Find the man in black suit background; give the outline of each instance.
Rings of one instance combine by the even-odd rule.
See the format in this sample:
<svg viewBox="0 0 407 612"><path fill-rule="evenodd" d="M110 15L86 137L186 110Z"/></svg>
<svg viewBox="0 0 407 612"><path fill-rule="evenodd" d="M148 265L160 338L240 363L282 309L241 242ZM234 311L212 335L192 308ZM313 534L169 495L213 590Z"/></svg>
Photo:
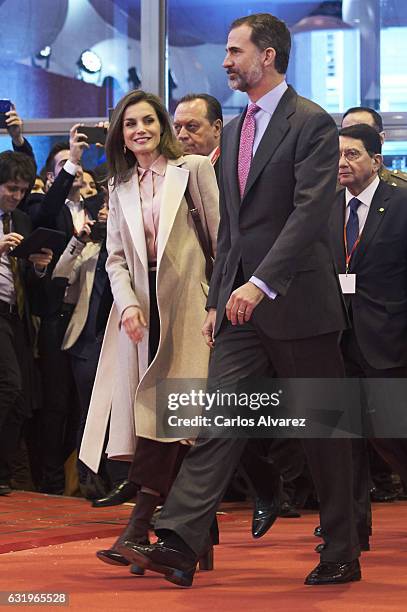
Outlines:
<svg viewBox="0 0 407 612"><path fill-rule="evenodd" d="M209 374L209 388L237 384L241 379L249 380L272 371L282 378L332 378L344 376L343 364L338 345L339 332L346 328L347 320L330 252L328 222L335 193L338 158L338 138L334 122L323 109L298 95L284 82L290 48L290 34L284 23L269 14L257 14L233 21L229 34L224 64L231 88L247 92L251 103L243 114L224 127L220 173L220 222L216 260L207 303L208 315L202 331L208 344L214 347ZM131 561L165 574L167 580L183 586L191 586L197 557L208 545L207 534L216 509L246 443L244 439L199 439L188 455L165 505L156 529L161 541L153 546L138 546L128 541L120 550ZM358 559L360 551L353 513L351 441L337 438L303 441L319 497L322 527L329 532L328 544L321 554L321 562L306 579L307 585L358 581L361 575Z"/></svg>
<svg viewBox="0 0 407 612"><path fill-rule="evenodd" d="M41 477L40 488L41 492L53 494L74 494L77 489L76 481L69 489L65 488L64 463L76 446L75 430L79 416L77 396L68 357L61 349L63 338L75 304L75 297L64 301L64 296L67 283L65 279L52 280L52 271L61 253L55 253L55 257L48 269L47 277L41 285L35 300L35 314L41 318L38 340L43 393L43 400L39 417L39 435L41 442ZM86 142L86 137L80 133L80 127L78 123L71 128L69 143L56 143L46 161L47 177L52 184L42 202L29 207L28 211L35 226L41 226L65 232L66 245L72 236L78 234L87 219L96 219L100 202L94 199L84 200L80 194L83 173L81 162L83 151L89 146ZM100 496L104 491L96 491L94 496Z"/></svg>
<svg viewBox="0 0 407 612"><path fill-rule="evenodd" d="M11 474L10 460L18 448L22 426L29 413L34 394L30 383L33 379L33 359L32 350L34 338L30 314L30 306L28 296L28 285L34 283L36 274L42 277L52 258L52 252L47 249L40 253L29 256L30 262L9 257L8 253L31 233L31 223L29 217L17 208L34 181L36 172L35 164L31 158L21 153L7 151L0 154L0 350L0 495L11 493L8 480Z"/></svg>
<svg viewBox="0 0 407 612"><path fill-rule="evenodd" d="M370 443L368 445L371 485L370 495L372 501L383 502L391 502L398 498L403 499L407 494L394 482L393 475L393 471L396 472L396 466L390 466L374 448ZM359 124L366 124L374 128L378 133L383 147L386 136L382 117L377 111L369 107L351 107L343 114L341 126L343 128ZM388 168L382 163L378 173L379 179L393 186L403 188L407 188L407 174L398 169Z"/></svg>
<svg viewBox="0 0 407 612"><path fill-rule="evenodd" d="M336 265L339 272L352 325L342 336L341 346L348 376L363 378L405 378L407 374L407 193L405 189L388 184L379 176L382 166L381 143L380 136L374 128L365 124L357 124L340 130L340 145L339 182L344 189L338 192L331 218L332 241ZM368 544L368 533L366 529L366 518L369 514L369 495L367 477L368 465L366 456L357 462L356 473L356 501L359 517L359 531L361 543ZM381 455L395 468L402 478L407 481L407 456L404 439L374 438L371 442ZM385 417L391 423L391 412ZM395 423L393 431L398 431Z"/></svg>
<svg viewBox="0 0 407 612"><path fill-rule="evenodd" d="M278 516L299 517L299 513L288 503L288 496L283 490L280 472L297 474L303 464L301 450L298 450L298 440L279 440L263 440L261 444L255 440L250 440L243 454L235 476L232 480L225 495L225 500L241 494L234 486L234 479L239 486L238 476L245 480L254 499L254 511L252 525L252 535L256 538L263 537ZM211 160L219 184L219 173L221 149L220 145L223 126L223 114L220 102L213 96L203 93L190 93L182 97L177 103L174 113L174 127L178 141L182 144L185 154L205 155ZM269 490L266 499L257 494L257 490L265 492L267 485ZM259 460L259 452L265 457L264 461ZM264 486L255 486L260 481L264 481ZM275 452L269 453L272 445Z"/></svg>

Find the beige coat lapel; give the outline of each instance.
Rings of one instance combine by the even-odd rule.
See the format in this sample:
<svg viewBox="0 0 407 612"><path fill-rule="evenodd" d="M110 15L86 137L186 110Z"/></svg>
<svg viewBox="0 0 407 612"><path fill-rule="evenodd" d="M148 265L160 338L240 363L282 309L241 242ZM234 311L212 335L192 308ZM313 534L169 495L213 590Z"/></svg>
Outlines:
<svg viewBox="0 0 407 612"><path fill-rule="evenodd" d="M136 175L133 178L117 187L117 196L119 200L123 214L127 224L133 243L139 258L147 274L148 268L146 244L142 212L140 199L139 184Z"/></svg>
<svg viewBox="0 0 407 612"><path fill-rule="evenodd" d="M187 186L189 174L189 170L180 166L183 162L183 158L179 158L178 160L168 161L165 177L160 215L158 237L157 260L157 265L159 266L177 213Z"/></svg>
<svg viewBox="0 0 407 612"><path fill-rule="evenodd" d="M85 279L86 299L89 306L90 297L91 297L98 259L101 247L100 243L90 243L89 253L89 257L85 263Z"/></svg>

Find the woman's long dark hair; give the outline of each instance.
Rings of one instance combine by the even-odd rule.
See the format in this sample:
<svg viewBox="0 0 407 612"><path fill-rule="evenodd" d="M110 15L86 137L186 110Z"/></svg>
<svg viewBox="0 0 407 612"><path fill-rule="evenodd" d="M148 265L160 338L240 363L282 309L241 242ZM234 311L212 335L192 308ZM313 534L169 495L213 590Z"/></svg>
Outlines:
<svg viewBox="0 0 407 612"><path fill-rule="evenodd" d="M168 159L176 159L182 155L182 148L174 133L169 115L163 104L159 98L153 94L145 92L141 90L134 90L125 95L118 103L113 113L108 132L106 143L106 152L108 168L108 178L113 180L113 186L115 187L121 183L129 180L132 174L133 169L137 162L135 155L130 151L124 152L123 123L123 117L125 112L128 107L143 101L149 103L155 110L159 120L162 130L159 147L160 153Z"/></svg>

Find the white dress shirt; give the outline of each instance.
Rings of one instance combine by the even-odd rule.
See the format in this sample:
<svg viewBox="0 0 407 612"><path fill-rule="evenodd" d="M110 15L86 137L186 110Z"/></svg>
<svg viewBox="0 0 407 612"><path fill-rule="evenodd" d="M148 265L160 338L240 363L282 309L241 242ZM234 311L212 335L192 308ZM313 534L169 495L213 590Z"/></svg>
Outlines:
<svg viewBox="0 0 407 612"><path fill-rule="evenodd" d="M84 205L84 201L82 197L79 202L74 202L68 199L65 201L65 205L69 208L71 214L74 227L77 233L80 232L87 219L86 211Z"/></svg>
<svg viewBox="0 0 407 612"><path fill-rule="evenodd" d="M268 126L269 122L275 111L277 106L288 87L285 80L278 85L255 102L261 108L254 115L256 127L255 130L255 136L253 146L253 157Z"/></svg>

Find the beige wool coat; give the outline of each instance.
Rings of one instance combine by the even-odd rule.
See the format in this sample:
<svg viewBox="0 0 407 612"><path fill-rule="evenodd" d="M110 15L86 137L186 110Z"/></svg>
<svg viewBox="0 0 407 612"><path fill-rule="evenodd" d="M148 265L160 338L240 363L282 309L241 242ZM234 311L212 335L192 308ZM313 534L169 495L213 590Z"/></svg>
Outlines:
<svg viewBox="0 0 407 612"><path fill-rule="evenodd" d="M128 306L135 305L140 306L148 322L149 312L149 291L147 254L137 174L110 192L107 240L108 257L106 268L110 279L114 302L106 330L80 452L80 459L96 472L99 465L109 418L110 423L107 453L110 458L130 460L134 454L136 435L156 440L156 414L155 410L156 386L158 380L178 378L207 378L209 351L200 332L204 321L207 289L205 274L205 260L184 195L187 185L214 251L219 219L217 182L210 160L202 156L190 155L176 160L169 160L166 169L159 223L157 246L157 298L160 320L160 341L158 351L152 363L148 366L148 328L140 344L133 343L120 325L121 315ZM169 442L175 439L160 439Z"/></svg>

